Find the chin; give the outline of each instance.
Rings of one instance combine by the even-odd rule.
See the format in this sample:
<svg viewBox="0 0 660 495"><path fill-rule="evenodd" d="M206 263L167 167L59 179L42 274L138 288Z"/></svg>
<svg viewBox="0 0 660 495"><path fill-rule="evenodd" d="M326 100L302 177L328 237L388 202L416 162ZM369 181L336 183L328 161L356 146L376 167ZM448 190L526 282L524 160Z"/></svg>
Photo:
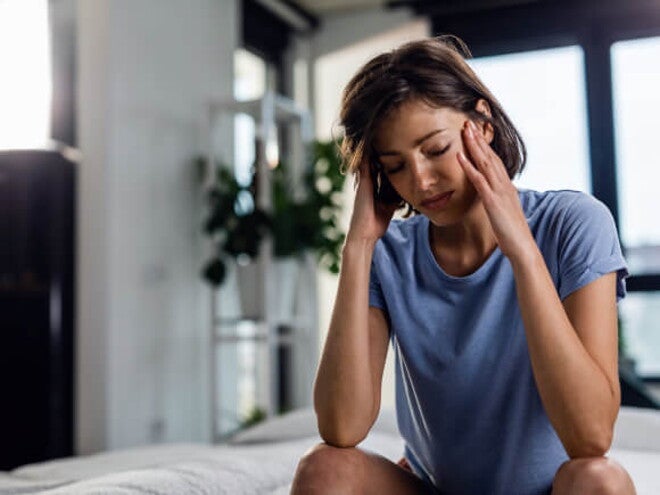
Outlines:
<svg viewBox="0 0 660 495"><path fill-rule="evenodd" d="M448 212L435 212L437 213L424 214L434 226L439 227L449 227L455 225L459 223L465 218L465 214L452 214Z"/></svg>
<svg viewBox="0 0 660 495"><path fill-rule="evenodd" d="M481 204L480 200L477 195L467 205L463 204L456 204L452 205L448 208L435 212L431 211L423 212L432 224L438 227L449 227L461 223L475 211Z"/></svg>

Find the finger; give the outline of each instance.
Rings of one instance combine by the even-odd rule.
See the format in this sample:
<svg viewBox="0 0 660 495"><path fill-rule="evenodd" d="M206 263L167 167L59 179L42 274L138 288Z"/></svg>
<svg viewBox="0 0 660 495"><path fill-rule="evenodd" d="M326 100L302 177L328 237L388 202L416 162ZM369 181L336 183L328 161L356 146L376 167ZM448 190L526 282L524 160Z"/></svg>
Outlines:
<svg viewBox="0 0 660 495"><path fill-rule="evenodd" d="M489 152L490 146L486 142L482 132L474 121L469 120L467 123L468 128L470 137L473 139L476 145L485 157L489 156L488 150Z"/></svg>
<svg viewBox="0 0 660 495"><path fill-rule="evenodd" d="M359 172L355 174L356 181L355 186L356 189L361 186L371 189L373 188L371 176L371 166L367 160L363 160L360 164L357 172Z"/></svg>
<svg viewBox="0 0 660 495"><path fill-rule="evenodd" d="M479 142L475 131L470 121L467 121L463 129L463 133L466 149L472 161L479 171L486 174L489 167L489 159Z"/></svg>
<svg viewBox="0 0 660 495"><path fill-rule="evenodd" d="M465 156L463 152L458 152L457 154L458 160L468 178L474 186L477 192L482 199L485 199L489 197L493 194L492 187L486 178L478 169L474 167L473 163Z"/></svg>
<svg viewBox="0 0 660 495"><path fill-rule="evenodd" d="M479 165L488 170L493 169L493 162L497 157L491 153L492 151L491 147L486 141L481 131L474 122L468 120L466 133L468 137L468 142L472 144L472 148L477 156L479 157Z"/></svg>
<svg viewBox="0 0 660 495"><path fill-rule="evenodd" d="M482 154L487 165L488 170L493 179L498 179L502 181L509 182L510 180L508 173L501 159L486 140L485 137L476 124L471 120L468 125L472 131L472 137Z"/></svg>

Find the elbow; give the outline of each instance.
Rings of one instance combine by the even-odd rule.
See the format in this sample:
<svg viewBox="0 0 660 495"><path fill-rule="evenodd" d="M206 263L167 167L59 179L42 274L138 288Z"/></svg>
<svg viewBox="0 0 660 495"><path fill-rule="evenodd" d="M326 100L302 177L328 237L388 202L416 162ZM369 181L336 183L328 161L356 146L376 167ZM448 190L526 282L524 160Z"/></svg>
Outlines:
<svg viewBox="0 0 660 495"><path fill-rule="evenodd" d="M367 435L357 435L350 432L346 432L319 428L319 432L322 439L325 443L331 446L341 448L355 448Z"/></svg>
<svg viewBox="0 0 660 495"><path fill-rule="evenodd" d="M334 447L347 448L355 447L366 438L369 428L357 425L353 422L348 421L344 419L322 416L317 413L317 425L320 436L325 443Z"/></svg>
<svg viewBox="0 0 660 495"><path fill-rule="evenodd" d="M335 404L324 403L315 396L315 401L314 408L316 413L317 427L320 436L325 443L334 447L347 448L355 447L366 438L376 418L377 414L369 413L364 413L364 408L360 408L346 411L346 408L339 407Z"/></svg>
<svg viewBox="0 0 660 495"><path fill-rule="evenodd" d="M613 438L613 428L610 426L604 426L600 428L593 428L587 433L581 436L569 445L566 446L567 453L571 459L590 457L602 457L610 450Z"/></svg>
<svg viewBox="0 0 660 495"><path fill-rule="evenodd" d="M319 418L318 425L319 434L325 443L332 446L342 448L348 448L355 447L366 438L369 429L362 431L362 429L351 428L341 424L340 422L322 421Z"/></svg>

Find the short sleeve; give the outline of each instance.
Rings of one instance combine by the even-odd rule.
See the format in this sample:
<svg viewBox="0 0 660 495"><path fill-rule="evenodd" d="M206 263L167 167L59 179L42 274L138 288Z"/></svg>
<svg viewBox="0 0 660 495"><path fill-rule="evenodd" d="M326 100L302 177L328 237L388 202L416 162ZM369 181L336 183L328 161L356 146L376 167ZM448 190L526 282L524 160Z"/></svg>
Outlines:
<svg viewBox="0 0 660 495"><path fill-rule="evenodd" d="M617 276L616 288L617 302L625 296L625 279L628 275L628 269L622 253L614 220L610 212L604 204L589 195L580 194L576 200L567 205L560 232L559 247L559 295L562 300L575 291L589 284L607 273L616 272Z"/></svg>
<svg viewBox="0 0 660 495"><path fill-rule="evenodd" d="M370 272L369 293L369 306L377 307L385 311L387 310L384 296L382 290L380 282L377 275L377 270L375 265L375 261L372 260L371 268ZM375 260L375 254L374 257Z"/></svg>

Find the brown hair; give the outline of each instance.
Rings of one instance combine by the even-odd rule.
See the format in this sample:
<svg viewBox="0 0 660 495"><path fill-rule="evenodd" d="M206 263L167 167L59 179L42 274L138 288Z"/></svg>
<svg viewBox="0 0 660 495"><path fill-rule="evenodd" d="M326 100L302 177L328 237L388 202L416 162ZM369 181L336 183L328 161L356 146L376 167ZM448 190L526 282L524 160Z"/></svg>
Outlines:
<svg viewBox="0 0 660 495"><path fill-rule="evenodd" d="M497 100L464 60L471 57L469 50L462 40L452 35L446 35L407 43L392 51L380 54L366 63L349 82L343 93L339 123L343 130L341 149L345 170L355 173L363 159L367 158L372 164L376 164L374 151L372 143L377 125L390 112L406 101L418 98L433 107L448 107L465 114L472 120L489 123L495 131L491 147L502 160L511 179L523 170L526 159L526 149L519 133ZM485 100L490 108L491 116L478 112L475 108L480 99Z"/></svg>

